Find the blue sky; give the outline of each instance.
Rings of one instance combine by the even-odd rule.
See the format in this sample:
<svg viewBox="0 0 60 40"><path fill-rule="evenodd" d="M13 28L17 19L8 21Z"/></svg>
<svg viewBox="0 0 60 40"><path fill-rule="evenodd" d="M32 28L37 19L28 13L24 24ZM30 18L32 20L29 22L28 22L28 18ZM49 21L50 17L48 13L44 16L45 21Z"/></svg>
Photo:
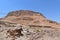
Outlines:
<svg viewBox="0 0 60 40"><path fill-rule="evenodd" d="M40 12L49 19L59 22L60 22L60 0L0 0L0 18L5 16L9 13L8 12L16 10L31 10L35 11Z"/></svg>

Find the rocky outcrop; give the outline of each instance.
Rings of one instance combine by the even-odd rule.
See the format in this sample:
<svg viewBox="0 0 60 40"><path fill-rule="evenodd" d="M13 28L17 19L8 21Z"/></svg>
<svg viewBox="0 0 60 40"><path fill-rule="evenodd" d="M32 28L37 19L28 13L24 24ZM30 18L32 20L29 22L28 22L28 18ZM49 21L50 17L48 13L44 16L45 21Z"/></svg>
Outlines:
<svg viewBox="0 0 60 40"><path fill-rule="evenodd" d="M42 15L44 14L41 13L28 10L19 10L17 11L13 11L8 13L6 17L11 16L19 16L30 15L30 16L37 15L41 16L46 17Z"/></svg>
<svg viewBox="0 0 60 40"><path fill-rule="evenodd" d="M51 27L52 28L44 27L39 27L27 26L19 24L14 24L14 25L14 27L12 26L13 27L9 27L12 25L13 25L13 22L11 25L10 23L10 26L9 26L7 27L1 24L0 25L0 40L60 40L60 28L53 28ZM6 23L5 21L4 23Z"/></svg>

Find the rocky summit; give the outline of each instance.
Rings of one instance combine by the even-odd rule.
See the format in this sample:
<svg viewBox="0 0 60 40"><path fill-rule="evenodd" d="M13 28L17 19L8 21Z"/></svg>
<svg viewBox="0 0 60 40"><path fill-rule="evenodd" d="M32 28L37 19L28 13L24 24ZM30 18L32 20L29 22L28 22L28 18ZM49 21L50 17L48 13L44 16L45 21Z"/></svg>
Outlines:
<svg viewBox="0 0 60 40"><path fill-rule="evenodd" d="M41 13L28 10L19 10L17 11L13 11L8 13L7 16L3 17L5 18L0 18L0 40L60 40L60 23L58 23L54 21L48 19Z"/></svg>

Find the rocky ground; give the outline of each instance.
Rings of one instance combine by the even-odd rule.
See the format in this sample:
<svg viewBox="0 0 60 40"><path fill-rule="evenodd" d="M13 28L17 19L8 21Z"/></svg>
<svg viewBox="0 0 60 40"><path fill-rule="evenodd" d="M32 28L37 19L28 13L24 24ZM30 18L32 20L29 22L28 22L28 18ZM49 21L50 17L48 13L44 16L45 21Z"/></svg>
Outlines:
<svg viewBox="0 0 60 40"><path fill-rule="evenodd" d="M29 26L18 24L11 23L7 22L6 23L2 22L6 25L2 25L2 23L0 23L0 40L60 40L60 28L48 28L46 27L47 28L43 27L35 27L31 26L33 27Z"/></svg>

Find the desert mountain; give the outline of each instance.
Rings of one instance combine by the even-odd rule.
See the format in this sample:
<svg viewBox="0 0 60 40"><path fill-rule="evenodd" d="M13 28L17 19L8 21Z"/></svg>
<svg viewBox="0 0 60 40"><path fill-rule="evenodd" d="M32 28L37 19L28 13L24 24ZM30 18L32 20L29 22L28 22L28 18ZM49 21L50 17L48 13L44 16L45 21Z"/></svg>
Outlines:
<svg viewBox="0 0 60 40"><path fill-rule="evenodd" d="M9 21L21 24L25 25L34 26L46 26L51 27L49 26L54 27L59 27L60 25L60 24L54 21L49 20L41 13L32 11L26 10L21 10L17 11L13 11L8 13L7 16L6 16L3 18L1 19L4 20Z"/></svg>
<svg viewBox="0 0 60 40"><path fill-rule="evenodd" d="M51 27L49 26L54 27L59 27L60 25L60 24L54 21L49 20L41 13L32 11L26 10L20 10L18 11L13 11L8 13L6 17L5 15L5 18L1 19L4 20L9 21L21 24L32 26L46 26Z"/></svg>
<svg viewBox="0 0 60 40"><path fill-rule="evenodd" d="M7 16L3 17L5 18L0 18L0 40L60 40L60 23L58 23L54 21L48 20L42 13L30 11L28 10L21 10L17 11L13 11L8 13Z"/></svg>

